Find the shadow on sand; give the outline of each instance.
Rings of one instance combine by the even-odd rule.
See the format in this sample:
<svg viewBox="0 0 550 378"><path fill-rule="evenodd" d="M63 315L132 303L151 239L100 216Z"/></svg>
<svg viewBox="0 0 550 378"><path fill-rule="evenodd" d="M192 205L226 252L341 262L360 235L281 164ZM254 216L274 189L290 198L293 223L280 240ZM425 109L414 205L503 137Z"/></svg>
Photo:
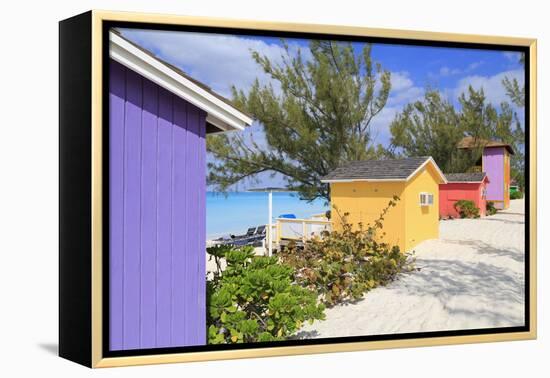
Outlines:
<svg viewBox="0 0 550 378"><path fill-rule="evenodd" d="M445 242L459 245L464 246L468 246L475 249L477 254L482 255L493 257L506 257L514 260L519 263L524 263L524 251L522 250L512 248L504 249L497 247L482 241L476 240L458 240L444 239Z"/></svg>

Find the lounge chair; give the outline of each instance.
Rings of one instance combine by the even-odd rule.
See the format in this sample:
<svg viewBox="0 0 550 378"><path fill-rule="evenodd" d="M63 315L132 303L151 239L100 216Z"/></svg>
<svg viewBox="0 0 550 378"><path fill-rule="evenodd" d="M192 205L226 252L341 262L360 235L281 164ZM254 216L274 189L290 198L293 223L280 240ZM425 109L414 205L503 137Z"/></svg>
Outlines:
<svg viewBox="0 0 550 378"><path fill-rule="evenodd" d="M265 225L261 225L256 228L254 233L252 235L236 240L234 244L237 246L254 245L256 244L265 238L266 231L266 227Z"/></svg>
<svg viewBox="0 0 550 378"><path fill-rule="evenodd" d="M212 242L214 245L218 245L227 244L231 242L232 240L233 239L229 236L223 236L212 240Z"/></svg>
<svg viewBox="0 0 550 378"><path fill-rule="evenodd" d="M255 233L257 229L257 227L250 227L252 228L248 228L247 232L245 234L241 235L236 235L238 236L233 235L231 236L234 242L235 241L240 240L252 237Z"/></svg>
<svg viewBox="0 0 550 378"><path fill-rule="evenodd" d="M266 227L267 226L263 225L258 227L256 232L249 242L249 243L255 247L259 247L263 245L263 240L265 239L266 235Z"/></svg>
<svg viewBox="0 0 550 378"><path fill-rule="evenodd" d="M266 234L266 225L261 225L260 227L259 225L254 235L256 237L258 237Z"/></svg>
<svg viewBox="0 0 550 378"><path fill-rule="evenodd" d="M240 242L247 240L252 237L255 233L257 229L256 227L250 227L252 228L248 228L247 232L245 234L239 235L230 235L230 238L224 238L222 241L222 238L215 240L221 244L230 245L245 245ZM238 242L239 244L236 243Z"/></svg>

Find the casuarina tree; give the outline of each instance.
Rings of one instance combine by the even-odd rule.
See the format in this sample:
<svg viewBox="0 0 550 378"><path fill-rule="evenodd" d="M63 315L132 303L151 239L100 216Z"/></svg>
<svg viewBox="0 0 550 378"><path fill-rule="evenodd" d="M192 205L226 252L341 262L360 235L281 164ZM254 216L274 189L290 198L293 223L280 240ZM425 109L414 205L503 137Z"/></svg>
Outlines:
<svg viewBox="0 0 550 378"><path fill-rule="evenodd" d="M496 140L510 144L516 153L512 159L512 176L519 179L523 171L523 153L524 133L518 120L510 105L504 102L497 108L488 102L484 93L483 89L476 90L469 86L466 93L462 93L458 98L459 108L455 107L450 101L445 99L439 91L430 89L425 92L424 98L407 105L396 116L390 126L391 136L388 152L393 156L432 156L440 167L446 172L466 172L479 163L483 149L483 145L472 149L458 149L457 147L462 138L468 136L481 140Z"/></svg>
<svg viewBox="0 0 550 378"><path fill-rule="evenodd" d="M525 107L525 87L522 83L521 86L519 82L516 78L505 77L502 82L508 96L516 106L521 107ZM519 62L525 68L525 56L522 52L520 55Z"/></svg>
<svg viewBox="0 0 550 378"><path fill-rule="evenodd" d="M246 133L215 135L208 138L207 146L211 156L208 180L210 185L221 191L226 191L233 185L245 179L253 179L264 172L282 175L289 189L297 191L303 200L329 199L328 186L320 182L320 178L344 162L379 157L384 150L373 142L372 121L383 109L388 99L391 85L389 72L373 61L370 45L365 45L360 49L350 43L330 41L311 41L307 50L292 48L283 40L284 51L280 61L276 62L256 51L252 51L252 57L271 80L266 83L256 79L251 88L232 88L234 104L250 114L257 120L261 131L252 137Z"/></svg>

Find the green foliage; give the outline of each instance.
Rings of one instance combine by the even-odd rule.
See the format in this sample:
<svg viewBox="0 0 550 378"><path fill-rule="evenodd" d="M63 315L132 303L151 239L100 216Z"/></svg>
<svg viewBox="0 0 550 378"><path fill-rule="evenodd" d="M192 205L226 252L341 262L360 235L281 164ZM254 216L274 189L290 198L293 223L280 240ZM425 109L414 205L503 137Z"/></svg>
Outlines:
<svg viewBox="0 0 550 378"><path fill-rule="evenodd" d="M510 199L512 200L519 199L523 198L523 193L521 191L517 190L518 191L512 191L510 194Z"/></svg>
<svg viewBox="0 0 550 378"><path fill-rule="evenodd" d="M222 271L222 265L226 254L234 249L233 246L221 244L216 246L208 247L206 252L210 255L209 260L214 259L215 264L216 266L216 270L213 274L214 281L218 281L221 275Z"/></svg>
<svg viewBox="0 0 550 378"><path fill-rule="evenodd" d="M513 103L520 107L525 107L525 89L524 85L520 85L516 78L511 78L505 77L503 80L503 85L509 98L511 99Z"/></svg>
<svg viewBox="0 0 550 378"><path fill-rule="evenodd" d="M487 201L486 204L486 215L489 215L487 216L493 215L497 213L497 209L494 205L494 202L490 201Z"/></svg>
<svg viewBox="0 0 550 378"><path fill-rule="evenodd" d="M318 304L316 293L293 283L293 268L280 263L276 257L254 256L253 247L244 247L239 249L229 248L208 248L207 252L216 257L225 259L227 266L223 271L219 270L212 280L207 282L207 309L208 343L212 344L257 342L282 340L296 333L305 321L324 320L324 305Z"/></svg>
<svg viewBox="0 0 550 378"><path fill-rule="evenodd" d="M321 183L319 179L346 161L363 160L380 157L384 152L380 146L375 146L371 134L371 121L385 107L390 91L390 73L374 62L371 57L371 46L367 44L361 52L354 51L352 44L343 42L311 40L308 52L311 58L305 59L301 50L294 51L284 42L285 53L280 64L254 51L251 56L271 79L271 83L260 83L257 78L251 88L241 89L233 88L233 104L254 116L265 134L265 143L260 143L251 134L241 133L208 136L207 147L215 159L209 163L208 182L220 191L226 191L230 186L243 180L254 180L260 173L277 174L283 176L289 189L299 192L301 198L311 200L322 198L329 200L328 185Z"/></svg>
<svg viewBox="0 0 550 378"><path fill-rule="evenodd" d="M517 125L514 135L504 137L503 140L511 144L514 148L516 154L512 156L511 163L511 175L522 188L525 184L525 170L524 141L525 137L523 129L520 128L517 119L514 113ZM525 108L525 86L520 84L516 78L505 77L502 82L508 96L515 105L521 108ZM525 66L525 53L520 53L519 63L523 66ZM509 108L508 113L513 112Z"/></svg>
<svg viewBox="0 0 550 378"><path fill-rule="evenodd" d="M378 240L377 235L382 230L384 218L389 210L396 205L400 198L394 197L383 211L378 219L365 227L359 223L357 231L347 220L347 213L341 216L342 229L339 231L325 232L322 238L314 238L306 241L303 250L299 249L292 245L282 252L282 258L285 263L293 267L296 271L295 276L296 282L305 287L317 290L322 301L329 306L342 302L359 299L366 292L380 285L384 285L393 280L401 272L413 269L413 257L409 254L401 253L397 246L391 246Z"/></svg>
<svg viewBox="0 0 550 378"><path fill-rule="evenodd" d="M470 86L467 92L459 96L460 110L458 110L436 90L427 90L423 99L406 106L401 113L397 114L390 126L391 136L391 144L388 153L392 156L432 156L443 172L454 173L467 172L480 161L483 150L482 144L475 148L466 150L458 149L457 145L463 137L470 136L479 139L502 141L511 145L515 152L511 160L511 176L521 185L523 184L524 160L523 150L525 137L523 129L516 114L508 103L502 103L499 109L488 103L483 89L476 91Z"/></svg>
<svg viewBox="0 0 550 378"><path fill-rule="evenodd" d="M473 165L478 157L463 154L456 147L458 143L464 136L464 131L459 125L460 116L450 102L444 99L438 90L427 90L423 99L405 106L402 112L398 114L390 125L391 138L390 153L394 155L415 156L432 156L443 171L448 172L460 172Z"/></svg>
<svg viewBox="0 0 550 378"><path fill-rule="evenodd" d="M479 213L479 209L472 200L460 200L456 202L455 201L454 207L455 209L459 214L461 218L479 218L480 214Z"/></svg>
<svg viewBox="0 0 550 378"><path fill-rule="evenodd" d="M515 104L519 107L525 107L525 86L519 84L518 80L515 78L510 79L509 77L505 77L502 82L508 96L512 101ZM520 53L519 63L525 67L525 53Z"/></svg>

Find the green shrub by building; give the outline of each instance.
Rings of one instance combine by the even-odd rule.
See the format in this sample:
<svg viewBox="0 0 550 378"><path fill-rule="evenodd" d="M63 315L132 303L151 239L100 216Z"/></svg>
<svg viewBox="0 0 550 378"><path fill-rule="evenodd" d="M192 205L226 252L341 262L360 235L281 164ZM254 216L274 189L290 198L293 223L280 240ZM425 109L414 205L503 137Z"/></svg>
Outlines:
<svg viewBox="0 0 550 378"><path fill-rule="evenodd" d="M493 202L492 201L488 201L486 204L486 215L493 215L497 213L497 210Z"/></svg>
<svg viewBox="0 0 550 378"><path fill-rule="evenodd" d="M384 217L391 207L395 206L399 198L395 196L373 225L364 227L361 223L356 231L346 220L348 213L342 216L342 230L323 233L322 238L314 238L306 241L302 250L295 245L290 245L282 254L282 260L295 269L295 279L301 286L318 291L321 301L330 306L343 302L356 300L361 298L363 294L380 285L384 285L393 280L399 273L412 270L414 262L410 254L401 253L398 247L389 245L379 241L376 236L382 232ZM337 211L332 211L335 216Z"/></svg>
<svg viewBox="0 0 550 378"><path fill-rule="evenodd" d="M513 200L519 199L523 198L523 194L522 192L518 190L519 191L514 191L510 192L510 199Z"/></svg>
<svg viewBox="0 0 550 378"><path fill-rule="evenodd" d="M207 282L207 310L208 344L237 343L244 343L283 340L296 333L306 321L311 323L315 320L324 320L324 305L318 303L316 292L309 290L294 283L293 278L294 273L292 268L279 262L277 257L254 256L253 247L234 248L225 246L206 249L216 260L217 269L212 280ZM219 262L223 257L227 265L223 271Z"/></svg>
<svg viewBox="0 0 550 378"><path fill-rule="evenodd" d="M480 214L479 213L479 209L472 200L460 200L456 202L455 201L454 207L455 209L459 214L461 218L479 218Z"/></svg>
<svg viewBox="0 0 550 378"><path fill-rule="evenodd" d="M284 340L296 334L304 323L325 319L325 306L359 299L368 291L378 286L386 284L395 279L399 273L414 270L414 260L411 254L401 252L398 247L390 245L381 241L384 218L390 208L395 206L399 198L394 196L375 223L364 227L361 223L356 231L346 220L347 214L342 215L342 230L323 233L323 238L314 238L306 241L302 249L292 244L277 257L255 256L252 247L235 248L230 246L211 247L206 250L216 262L216 270L207 284L208 344L243 343ZM226 267L222 270L222 261L225 261Z"/></svg>

